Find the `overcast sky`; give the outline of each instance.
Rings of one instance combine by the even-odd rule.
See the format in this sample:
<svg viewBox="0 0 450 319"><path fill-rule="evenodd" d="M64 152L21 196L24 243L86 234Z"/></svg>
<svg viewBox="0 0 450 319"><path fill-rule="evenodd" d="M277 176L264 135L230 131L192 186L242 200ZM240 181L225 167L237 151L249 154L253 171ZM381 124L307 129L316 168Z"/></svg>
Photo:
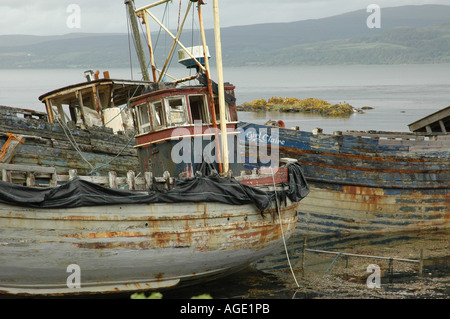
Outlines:
<svg viewBox="0 0 450 319"><path fill-rule="evenodd" d="M0 34L58 35L74 32L97 33L127 33L126 14L124 0L0 0ZM327 17L352 11L366 9L369 4L378 4L381 8L405 5L440 4L450 5L450 0L310 0L219 0L221 26L223 27L271 22L286 22ZM176 27L178 16L180 0L173 0L169 7L168 16L172 18L169 23L170 28ZM211 14L212 0L206 0L207 5L203 6L206 28L213 28ZM135 0L136 7L141 7L157 0ZM153 11L158 18L162 19L165 6L160 6L157 10ZM186 6L187 0L182 0L182 9ZM75 18L79 8L79 19ZM192 23L187 19L187 27Z"/></svg>

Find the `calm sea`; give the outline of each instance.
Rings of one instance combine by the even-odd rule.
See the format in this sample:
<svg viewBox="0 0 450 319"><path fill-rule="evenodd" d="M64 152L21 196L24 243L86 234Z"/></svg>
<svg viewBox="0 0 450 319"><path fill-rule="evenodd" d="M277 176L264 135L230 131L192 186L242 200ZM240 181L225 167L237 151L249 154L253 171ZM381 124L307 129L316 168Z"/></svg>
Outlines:
<svg viewBox="0 0 450 319"><path fill-rule="evenodd" d="M255 99L267 99L274 96L302 98L312 97L326 100L332 103L347 102L357 108L368 106L375 108L362 114L355 114L347 119L329 119L311 115L272 112L262 113L254 113L240 112L240 120L263 123L270 119L283 120L288 127L299 126L303 130L311 130L319 126L329 133L336 130L373 130L408 131L408 124L450 105L450 64L439 64L437 65L362 65L340 66L294 66L272 67L236 67L224 69L225 80L236 85L237 103L249 102ZM29 69L9 70L1 69L0 74L0 104L40 110L45 110L37 98L42 94L60 87L84 81L83 69ZM132 78L130 69L108 69L112 78ZM187 76L185 69L174 68L168 72L178 76ZM141 76L135 73L133 77L137 81ZM215 80L215 71L212 76Z"/></svg>

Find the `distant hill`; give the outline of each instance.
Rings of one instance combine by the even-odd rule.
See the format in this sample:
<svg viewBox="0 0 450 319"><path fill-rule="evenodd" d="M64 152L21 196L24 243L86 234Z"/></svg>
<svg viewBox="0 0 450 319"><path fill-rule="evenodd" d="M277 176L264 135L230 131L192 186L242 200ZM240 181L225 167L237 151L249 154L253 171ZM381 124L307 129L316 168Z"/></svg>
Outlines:
<svg viewBox="0 0 450 319"><path fill-rule="evenodd" d="M369 14L365 9L327 18L284 23L274 23L222 28L222 42L224 62L225 66L260 65L293 64L375 64L402 63L450 63L450 5L422 5L420 6L406 6L381 9L381 29L369 29L365 23ZM0 35L0 68L109 68L129 66L129 40L127 34L69 34L56 36ZM162 64L161 58L168 53L164 45L171 45L171 40L160 40L157 49L158 65ZM209 47L214 58L213 30L207 30L206 35L210 42ZM187 46L191 45L191 31L186 30L181 40ZM137 66L133 46L133 65Z"/></svg>
<svg viewBox="0 0 450 319"><path fill-rule="evenodd" d="M285 64L327 65L342 64L375 64L450 63L450 22L422 28L399 27L371 37L361 37L302 44L281 49L275 52L268 53L253 60L253 64L276 65L281 61Z"/></svg>

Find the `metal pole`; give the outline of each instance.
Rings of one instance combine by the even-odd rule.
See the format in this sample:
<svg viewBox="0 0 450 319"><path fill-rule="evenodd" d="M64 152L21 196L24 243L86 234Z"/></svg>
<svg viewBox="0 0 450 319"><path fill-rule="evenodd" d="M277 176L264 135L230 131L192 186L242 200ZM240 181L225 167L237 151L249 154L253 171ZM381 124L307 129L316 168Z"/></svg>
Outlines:
<svg viewBox="0 0 450 319"><path fill-rule="evenodd" d="M321 250L309 249L305 249L308 251L320 253L334 254L338 255L351 256L358 257L371 258L378 259L393 260L405 262L419 263L421 261L416 260L399 258L392 257L374 256L368 255L364 255L348 253L336 252Z"/></svg>
<svg viewBox="0 0 450 319"><path fill-rule="evenodd" d="M215 45L216 49L216 61L217 65L218 85L219 100L220 122L220 126L222 134L222 145L223 169L224 173L227 173L229 169L228 154L227 131L226 123L225 102L224 82L223 77L222 52L221 47L220 24L219 13L218 0L213 0L214 22Z"/></svg>

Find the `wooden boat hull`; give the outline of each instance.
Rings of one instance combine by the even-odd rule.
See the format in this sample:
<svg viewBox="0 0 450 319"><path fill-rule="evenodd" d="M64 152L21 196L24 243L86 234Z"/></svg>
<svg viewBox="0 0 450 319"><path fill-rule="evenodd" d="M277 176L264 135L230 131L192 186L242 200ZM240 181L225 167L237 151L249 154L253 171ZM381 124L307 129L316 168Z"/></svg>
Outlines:
<svg viewBox="0 0 450 319"><path fill-rule="evenodd" d="M449 134L438 134L426 141L423 136L407 133L390 134L397 138L380 138L380 134L374 134L359 132L352 135L338 134L332 135L318 134L281 128L277 128L280 142L279 149L280 156L295 158L301 164L311 192L302 203L299 219L299 227L303 233L339 233L404 231L448 228L448 221L450 217L450 139ZM242 123L237 127L252 128L257 132L262 128L269 129L262 125Z"/></svg>
<svg viewBox="0 0 450 319"><path fill-rule="evenodd" d="M225 274L242 268L277 249L293 232L297 223L299 203L294 203L287 199L287 205L280 206L282 229L277 211L274 205L262 215L254 205L233 205L201 202L192 204L183 203L138 205L121 205L64 209L48 209L26 208L0 204L0 292L9 294L56 295L123 292L160 289ZM80 288L69 288L67 283L71 273L69 265L78 265L80 270Z"/></svg>
<svg viewBox="0 0 450 319"><path fill-rule="evenodd" d="M0 106L0 149L4 146L9 139L7 133L13 134L17 139L7 147L4 156L0 159L0 163L23 165L51 166L55 168L57 174L66 174L68 169L76 169L82 175L87 175L91 172L104 175L111 171L115 171L118 175L125 176L128 170L135 170L139 165L137 151L133 148L135 144L134 137L116 134L111 129L98 127L91 127L87 130L75 128L65 129L57 123L49 123L43 118L36 118L35 114L41 115L40 113L8 107ZM75 150L74 143L80 150Z"/></svg>
<svg viewBox="0 0 450 319"><path fill-rule="evenodd" d="M341 185L313 182L309 181L310 194L302 203L302 208L299 213L299 228L306 233L362 233L379 232L422 231L444 229L449 228L450 206L450 193L448 189L395 189Z"/></svg>

